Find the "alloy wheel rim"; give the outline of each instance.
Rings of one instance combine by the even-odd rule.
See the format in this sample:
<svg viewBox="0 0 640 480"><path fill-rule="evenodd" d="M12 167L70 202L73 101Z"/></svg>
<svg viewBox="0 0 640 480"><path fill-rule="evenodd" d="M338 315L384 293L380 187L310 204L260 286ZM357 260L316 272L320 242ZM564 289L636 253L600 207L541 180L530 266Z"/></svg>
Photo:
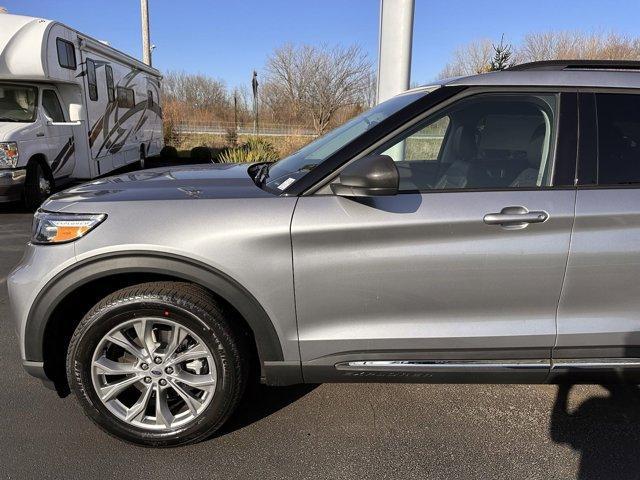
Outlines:
<svg viewBox="0 0 640 480"><path fill-rule="evenodd" d="M40 192L44 195L48 195L50 192L51 188L51 184L49 180L41 173L40 174L38 180L38 185Z"/></svg>
<svg viewBox="0 0 640 480"><path fill-rule="evenodd" d="M178 323L165 318L145 317L130 320L120 324L103 336L93 353L91 364L91 374L94 390L102 403L116 418L130 425L153 431L170 430L190 424L208 407L215 393L217 382L217 372L213 355L205 343L193 331Z"/></svg>

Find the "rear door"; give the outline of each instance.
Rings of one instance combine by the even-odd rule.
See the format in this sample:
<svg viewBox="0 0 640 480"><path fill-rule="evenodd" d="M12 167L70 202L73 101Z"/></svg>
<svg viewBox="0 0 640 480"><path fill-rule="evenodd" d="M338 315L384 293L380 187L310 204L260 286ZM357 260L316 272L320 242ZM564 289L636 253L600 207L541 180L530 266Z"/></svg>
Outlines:
<svg viewBox="0 0 640 480"><path fill-rule="evenodd" d="M350 199L324 193L300 198L293 218L292 229L296 298L301 354L306 380L323 381L337 374L335 364L348 375L394 375L395 379L411 374L406 364L434 360L443 362L422 373L434 381L446 370L447 379L476 381L481 374L503 373L507 379L543 380L548 374L551 350L556 338L556 313L568 254L575 198L570 169L575 165L576 95L564 93L561 107L559 93L489 93L470 96L426 118L372 152L393 156L401 173L400 195ZM563 111L563 130L558 134L559 112ZM486 364L466 363L475 360L487 360Z"/></svg>
<svg viewBox="0 0 640 480"><path fill-rule="evenodd" d="M640 358L640 98L637 93L592 93L580 93L581 131L578 178L580 186L577 193L576 218L564 289L558 312L558 342L553 356L557 359L599 359L629 357ZM598 360L599 367L607 367Z"/></svg>

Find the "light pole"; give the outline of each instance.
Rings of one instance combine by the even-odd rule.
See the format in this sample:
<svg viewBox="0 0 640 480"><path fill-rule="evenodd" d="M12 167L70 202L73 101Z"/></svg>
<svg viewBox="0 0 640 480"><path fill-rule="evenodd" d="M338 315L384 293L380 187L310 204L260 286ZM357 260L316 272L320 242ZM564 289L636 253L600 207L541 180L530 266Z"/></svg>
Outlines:
<svg viewBox="0 0 640 480"><path fill-rule="evenodd" d="M152 65L151 58L151 50L149 28L149 19L148 4L148 0L141 0L141 20L143 60L144 63L150 66Z"/></svg>
<svg viewBox="0 0 640 480"><path fill-rule="evenodd" d="M410 80L412 41L414 9L414 0L380 0L379 56L378 58L377 103L384 101L409 88Z"/></svg>
<svg viewBox="0 0 640 480"><path fill-rule="evenodd" d="M253 128L254 132L254 137L258 135L259 128L258 123L258 86L257 73L254 69L253 74L252 80L253 102L254 124Z"/></svg>
<svg viewBox="0 0 640 480"><path fill-rule="evenodd" d="M380 103L408 89L410 85L410 78L414 7L414 0L380 0L380 17L378 70L376 96L376 103ZM397 162L405 159L405 142L401 141L386 152Z"/></svg>

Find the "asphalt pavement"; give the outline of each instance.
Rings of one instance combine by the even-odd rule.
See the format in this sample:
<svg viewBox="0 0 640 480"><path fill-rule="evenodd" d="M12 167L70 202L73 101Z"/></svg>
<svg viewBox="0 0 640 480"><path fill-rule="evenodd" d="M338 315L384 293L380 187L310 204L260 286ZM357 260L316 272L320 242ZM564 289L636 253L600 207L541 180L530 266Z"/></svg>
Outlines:
<svg viewBox="0 0 640 480"><path fill-rule="evenodd" d="M117 478L246 479L297 478L340 479L575 479L640 479L640 389L633 387L575 386L568 392L551 385L452 385L332 384L278 388L262 387L219 435L199 444L180 448L156 450L132 446L108 436L86 419L72 396L62 399L21 370L18 345L8 311L5 280L12 266L19 261L29 234L31 215L14 206L0 208L0 478L33 479Z"/></svg>

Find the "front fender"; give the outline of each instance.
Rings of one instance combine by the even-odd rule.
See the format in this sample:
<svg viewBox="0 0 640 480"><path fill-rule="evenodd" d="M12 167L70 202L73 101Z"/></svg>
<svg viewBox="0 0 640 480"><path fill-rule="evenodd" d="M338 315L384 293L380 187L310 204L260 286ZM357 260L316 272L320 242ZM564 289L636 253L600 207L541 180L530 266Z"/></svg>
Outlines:
<svg viewBox="0 0 640 480"><path fill-rule="evenodd" d="M228 301L244 318L252 330L255 338L258 353L262 366L271 366L274 373L284 364L282 345L272 321L261 305L243 286L227 275L209 266L194 260L167 253L134 251L127 251L100 255L77 262L63 270L50 280L38 294L28 313L25 330L25 359L30 362L43 362L43 350L45 329L56 307L69 295L81 286L100 278L121 274L145 273L170 276L201 285ZM299 370L299 361L298 367L289 364L288 372Z"/></svg>

